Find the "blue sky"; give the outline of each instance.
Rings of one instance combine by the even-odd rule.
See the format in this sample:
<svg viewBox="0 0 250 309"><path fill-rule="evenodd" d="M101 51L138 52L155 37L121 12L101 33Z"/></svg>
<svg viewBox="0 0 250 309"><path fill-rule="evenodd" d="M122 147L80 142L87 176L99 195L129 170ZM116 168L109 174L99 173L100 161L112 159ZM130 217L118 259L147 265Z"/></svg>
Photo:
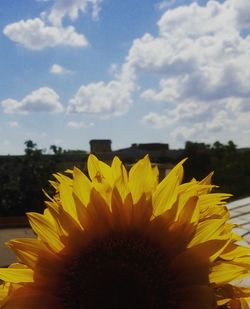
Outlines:
<svg viewBox="0 0 250 309"><path fill-rule="evenodd" d="M66 149L82 149L89 150L89 140L96 138L111 138L113 149L128 147L131 143L148 142L158 142L169 143L171 148L183 147L186 140L190 140L211 143L217 140L225 142L232 138L239 147L250 146L250 14L250 0L205 1L169 0L165 1L103 0L1 0L0 7L0 69L0 154L22 154L25 140L32 139L40 148L47 148L54 143Z"/></svg>

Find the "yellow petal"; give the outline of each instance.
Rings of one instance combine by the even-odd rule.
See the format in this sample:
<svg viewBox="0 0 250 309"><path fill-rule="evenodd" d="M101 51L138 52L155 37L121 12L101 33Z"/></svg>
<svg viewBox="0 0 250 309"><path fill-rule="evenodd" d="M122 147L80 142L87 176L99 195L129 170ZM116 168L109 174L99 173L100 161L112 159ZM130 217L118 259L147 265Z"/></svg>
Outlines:
<svg viewBox="0 0 250 309"><path fill-rule="evenodd" d="M230 263L218 263L211 268L211 272L209 276L210 280L211 283L222 284L224 284L236 279L242 278L248 276L249 276L250 272L246 269L243 267L237 265L233 265Z"/></svg>
<svg viewBox="0 0 250 309"><path fill-rule="evenodd" d="M57 174L53 174L53 175L57 180L60 184L61 183L63 182L69 185L72 185L72 180L71 178L60 173L55 173Z"/></svg>
<svg viewBox="0 0 250 309"><path fill-rule="evenodd" d="M192 224L197 224L199 219L199 208L197 204L198 200L198 197L196 196L191 196L186 202L181 211L179 214L177 213L178 218L177 220L182 223L186 222Z"/></svg>
<svg viewBox="0 0 250 309"><path fill-rule="evenodd" d="M147 197L151 196L155 185L155 178L151 165L150 161L148 156L145 156L144 158L140 160L135 164L132 167L129 172L129 186L133 199L134 203L138 202L138 201L144 193Z"/></svg>
<svg viewBox="0 0 250 309"><path fill-rule="evenodd" d="M232 260L236 258L238 258L244 256L248 256L250 260L250 247L240 246L236 244L229 244L224 250L220 256L222 259L227 260Z"/></svg>
<svg viewBox="0 0 250 309"><path fill-rule="evenodd" d="M102 183L103 181L104 180L108 182L111 185L113 182L112 172L110 166L109 166L105 163L99 160L92 154L90 154L87 162L89 176L92 181Z"/></svg>
<svg viewBox="0 0 250 309"><path fill-rule="evenodd" d="M77 220L77 217L75 205L72 193L73 191L72 186L70 186L64 182L63 182L60 184L59 191L61 203L65 211L69 214L75 219Z"/></svg>
<svg viewBox="0 0 250 309"><path fill-rule="evenodd" d="M35 233L40 237L43 242L47 243L54 252L59 252L64 247L61 241L57 232L53 226L43 215L36 213L28 213L27 215L32 228Z"/></svg>
<svg viewBox="0 0 250 309"><path fill-rule="evenodd" d="M87 177L87 176L82 173L78 168L74 167L73 172L73 191L75 195L76 195L83 205L87 206L89 202L90 198L90 192L92 188L92 185L90 181Z"/></svg>
<svg viewBox="0 0 250 309"><path fill-rule="evenodd" d="M29 282L33 282L33 270L32 270L28 268L21 269L9 268L0 268L0 279L7 282L18 283L22 282L23 283Z"/></svg>
<svg viewBox="0 0 250 309"><path fill-rule="evenodd" d="M111 168L112 168L113 177L114 179L114 185L117 189L122 199L124 200L129 193L128 179L128 175L126 170L124 166L117 156L113 160Z"/></svg>
<svg viewBox="0 0 250 309"><path fill-rule="evenodd" d="M153 192L153 197L152 201L154 209L154 215L156 216L171 208L171 207L176 200L177 198L178 187L180 184L182 180L183 176L183 167L182 165L185 160L183 160L175 166L157 187L154 193Z"/></svg>
<svg viewBox="0 0 250 309"><path fill-rule="evenodd" d="M128 181L128 176L127 171L123 164L117 156L115 156L112 162L111 168L112 170L113 177L115 181L121 178L124 182L125 183L129 182Z"/></svg>
<svg viewBox="0 0 250 309"><path fill-rule="evenodd" d="M6 283L0 284L0 306L2 305L4 300L5 300L9 293L10 289L10 284L12 284L8 282Z"/></svg>
<svg viewBox="0 0 250 309"><path fill-rule="evenodd" d="M153 172L154 181L155 183L155 187L158 185L159 181L159 170L157 165L155 166L154 166L152 170Z"/></svg>
<svg viewBox="0 0 250 309"><path fill-rule="evenodd" d="M8 242L7 244L16 254L19 259L28 266L33 269L35 267L38 257L42 255L43 254L51 255L52 254L50 250L38 239L26 238L18 238L20 239L15 239Z"/></svg>
<svg viewBox="0 0 250 309"><path fill-rule="evenodd" d="M164 181L164 185L162 181L157 188L153 195L153 200L152 200L154 211L154 215L157 216L161 214L172 207L172 206L175 202L177 198L179 179L177 176L173 175L171 181Z"/></svg>
<svg viewBox="0 0 250 309"><path fill-rule="evenodd" d="M219 239L219 237L222 233L224 228L225 223L225 219L210 219L212 220L207 220L202 222L198 224L196 232L192 240L189 245L189 247L191 247L209 240L215 239Z"/></svg>
<svg viewBox="0 0 250 309"><path fill-rule="evenodd" d="M130 224L132 217L132 205L126 204L124 204L122 199L117 189L115 187L112 193L112 200L111 204L112 210L113 221L117 230L122 229L127 229Z"/></svg>

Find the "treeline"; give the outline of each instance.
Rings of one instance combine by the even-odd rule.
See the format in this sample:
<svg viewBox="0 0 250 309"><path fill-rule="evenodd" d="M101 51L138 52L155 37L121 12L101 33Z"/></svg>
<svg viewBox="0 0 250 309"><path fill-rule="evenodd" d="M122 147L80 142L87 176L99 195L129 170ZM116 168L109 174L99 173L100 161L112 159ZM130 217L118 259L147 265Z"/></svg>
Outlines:
<svg viewBox="0 0 250 309"><path fill-rule="evenodd" d="M72 166L76 165L80 168L84 168L87 155L86 151L74 150L65 150L52 144L49 149L52 151L52 155L46 155L45 150L37 148L37 144L30 140L25 142L24 156L0 156L0 216L16 216L23 215L27 212L32 211L42 212L44 208L44 203L45 197L42 189L49 193L53 194L53 192L48 180L53 180L52 174L60 171L64 171L68 168L72 168ZM83 160L76 162L65 162L65 155L80 155Z"/></svg>
<svg viewBox="0 0 250 309"><path fill-rule="evenodd" d="M233 194L233 199L238 199L243 197L250 196L250 148L238 149L236 145L230 140L227 144L223 144L217 141L212 146L204 143L196 143L188 141L185 146L184 155L189 158L185 164L186 179L193 177L200 179L214 170L213 183L219 186L217 190Z"/></svg>
<svg viewBox="0 0 250 309"><path fill-rule="evenodd" d="M30 140L25 142L25 156L0 156L0 216L18 216L30 211L36 211L41 212L44 208L44 195L41 189L45 189L48 193L52 193L52 189L48 181L52 179L52 174L59 171L63 171L75 165L82 169L86 169L87 152L79 150L65 150L54 145L50 146L53 155L45 155L43 150L37 148L36 144ZM226 145L216 141L213 145L188 141L185 145L185 149L181 150L181 157L189 157L185 164L185 180L189 180L193 178L199 179L203 178L212 171L214 170L213 183L220 186L219 190L225 192L233 194L233 198L236 199L250 195L250 149L238 149L236 145L230 140ZM166 158L162 158L165 164L167 162L174 164L182 158L179 157L171 161ZM74 162L74 156L78 158Z"/></svg>

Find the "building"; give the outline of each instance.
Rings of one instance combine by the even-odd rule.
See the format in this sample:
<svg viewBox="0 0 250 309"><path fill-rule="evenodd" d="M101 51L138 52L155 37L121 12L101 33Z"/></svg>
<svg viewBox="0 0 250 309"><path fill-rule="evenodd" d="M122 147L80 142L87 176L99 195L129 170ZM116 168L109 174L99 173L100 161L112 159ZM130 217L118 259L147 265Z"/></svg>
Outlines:
<svg viewBox="0 0 250 309"><path fill-rule="evenodd" d="M93 153L104 153L111 152L111 140L109 139L94 139L90 140L90 152Z"/></svg>

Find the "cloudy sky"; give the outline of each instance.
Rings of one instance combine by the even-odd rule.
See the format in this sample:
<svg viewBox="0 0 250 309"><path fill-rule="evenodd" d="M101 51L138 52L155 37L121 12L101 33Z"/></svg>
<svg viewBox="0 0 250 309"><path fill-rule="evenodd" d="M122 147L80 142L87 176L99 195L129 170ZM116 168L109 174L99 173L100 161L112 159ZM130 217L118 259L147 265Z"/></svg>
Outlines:
<svg viewBox="0 0 250 309"><path fill-rule="evenodd" d="M22 154L25 140L32 139L40 148L47 148L54 143L66 149L82 149L89 150L89 140L96 138L112 138L112 148L116 149L128 146L132 143L147 142L160 142L169 143L171 148L183 147L186 140L199 141L211 143L217 140L225 142L232 138L239 147L250 146L250 0L199 0L195 1L187 0L136 0L0 0L0 154Z"/></svg>

